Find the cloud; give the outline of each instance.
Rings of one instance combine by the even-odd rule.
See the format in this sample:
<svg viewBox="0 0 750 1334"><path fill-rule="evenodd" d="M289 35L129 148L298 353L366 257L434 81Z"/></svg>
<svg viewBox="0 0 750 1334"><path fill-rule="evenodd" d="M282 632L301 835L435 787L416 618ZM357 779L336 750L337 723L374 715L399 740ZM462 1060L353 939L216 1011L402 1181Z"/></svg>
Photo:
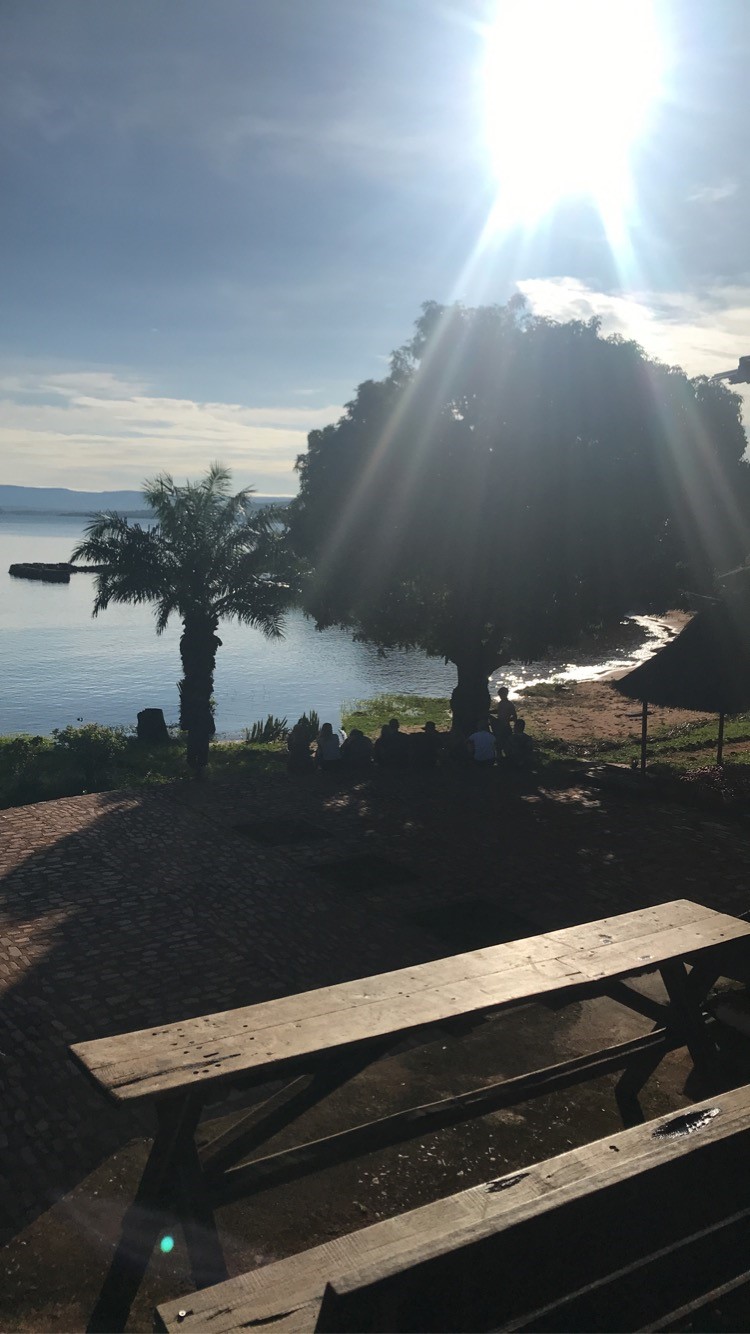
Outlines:
<svg viewBox="0 0 750 1334"><path fill-rule="evenodd" d="M254 407L240 404L163 397L148 392L144 382L107 371L85 371L48 374L28 372L0 377L0 452L4 460L3 482L24 485L61 485L91 489L139 486L143 479L165 469L180 477L199 475L214 458L232 468L238 486L250 483L266 493L291 494L297 489L293 466L296 456L305 450L307 431L337 419L342 410L337 404L314 408L292 405Z"/></svg>
<svg viewBox="0 0 750 1334"><path fill-rule="evenodd" d="M557 277L550 279L526 279L517 284L535 312L560 320L599 316L604 333L617 333L636 340L651 355L669 364L681 365L690 375L712 375L736 367L739 356L750 353L750 286L736 285L716 286L698 293L636 293L620 295L598 291L571 277ZM741 390L746 424L750 424L750 389Z"/></svg>
<svg viewBox="0 0 750 1334"><path fill-rule="evenodd" d="M688 202L705 203L711 204L722 202L734 196L739 188L739 182L735 180L729 180L717 185L705 185L692 192L688 197Z"/></svg>

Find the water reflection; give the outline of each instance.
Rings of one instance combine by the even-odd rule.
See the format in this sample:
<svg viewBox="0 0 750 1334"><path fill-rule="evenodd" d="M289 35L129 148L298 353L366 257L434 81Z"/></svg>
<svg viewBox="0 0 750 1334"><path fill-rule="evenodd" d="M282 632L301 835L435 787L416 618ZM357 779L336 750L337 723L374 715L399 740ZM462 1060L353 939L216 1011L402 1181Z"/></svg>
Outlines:
<svg viewBox="0 0 750 1334"><path fill-rule="evenodd" d="M490 679L490 691L495 696L500 685L507 685L512 691L544 682L561 683L602 679L617 671L625 671L648 659L674 636L674 630L668 623L657 617L642 615L632 615L622 625L634 624L640 627L644 635L643 641L636 646L630 645L612 650L610 654L596 661L572 654L569 659L555 658L528 663L512 663L494 673Z"/></svg>

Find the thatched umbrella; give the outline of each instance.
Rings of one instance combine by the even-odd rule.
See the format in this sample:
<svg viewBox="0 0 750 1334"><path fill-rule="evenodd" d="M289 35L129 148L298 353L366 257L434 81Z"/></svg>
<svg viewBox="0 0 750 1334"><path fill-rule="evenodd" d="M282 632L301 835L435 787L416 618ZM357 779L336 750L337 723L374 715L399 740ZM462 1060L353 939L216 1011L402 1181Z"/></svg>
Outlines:
<svg viewBox="0 0 750 1334"><path fill-rule="evenodd" d="M744 616L740 604L717 601L697 614L674 639L650 659L613 684L615 689L627 697L641 701L643 706L642 723L641 770L645 770L648 704L709 713L719 713L717 764L722 764L725 715L750 710L750 616L745 605Z"/></svg>

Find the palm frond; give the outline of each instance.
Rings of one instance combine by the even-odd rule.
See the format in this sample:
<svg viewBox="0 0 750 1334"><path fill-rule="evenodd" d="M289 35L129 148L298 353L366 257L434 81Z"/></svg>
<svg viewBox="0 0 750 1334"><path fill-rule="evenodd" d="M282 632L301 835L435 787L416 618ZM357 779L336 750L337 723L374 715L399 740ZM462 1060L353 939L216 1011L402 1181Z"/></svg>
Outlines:
<svg viewBox="0 0 750 1334"><path fill-rule="evenodd" d="M171 615L234 619L262 630L269 638L282 635L282 618L297 593L298 571L273 510L251 507L252 487L230 496L231 473L215 462L200 481L177 485L170 473L163 473L144 483L143 494L155 517L155 525L143 528L115 513L99 514L90 522L72 558L101 566L96 582L94 616L112 603L155 603L157 634L165 630Z"/></svg>
<svg viewBox="0 0 750 1334"><path fill-rule="evenodd" d="M227 495L231 482L231 471L224 465L217 461L213 461L209 466L206 476L199 484L202 491L213 497Z"/></svg>

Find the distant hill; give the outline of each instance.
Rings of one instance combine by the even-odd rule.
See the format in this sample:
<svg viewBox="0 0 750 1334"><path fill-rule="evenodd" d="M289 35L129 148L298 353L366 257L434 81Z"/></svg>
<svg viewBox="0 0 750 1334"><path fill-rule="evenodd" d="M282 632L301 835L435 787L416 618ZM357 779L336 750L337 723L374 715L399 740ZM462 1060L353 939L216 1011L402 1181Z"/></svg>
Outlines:
<svg viewBox="0 0 750 1334"><path fill-rule="evenodd" d="M140 491L114 491L92 492L76 491L65 488L46 488L0 485L0 511L69 514L89 514L112 509L128 514L136 512L144 514L148 512Z"/></svg>
<svg viewBox="0 0 750 1334"><path fill-rule="evenodd" d="M0 485L0 513L45 513L62 515L89 514L113 510L126 515L145 515L149 513L140 491L76 491L65 488L52 488ZM258 496L257 504L286 503L291 497Z"/></svg>

